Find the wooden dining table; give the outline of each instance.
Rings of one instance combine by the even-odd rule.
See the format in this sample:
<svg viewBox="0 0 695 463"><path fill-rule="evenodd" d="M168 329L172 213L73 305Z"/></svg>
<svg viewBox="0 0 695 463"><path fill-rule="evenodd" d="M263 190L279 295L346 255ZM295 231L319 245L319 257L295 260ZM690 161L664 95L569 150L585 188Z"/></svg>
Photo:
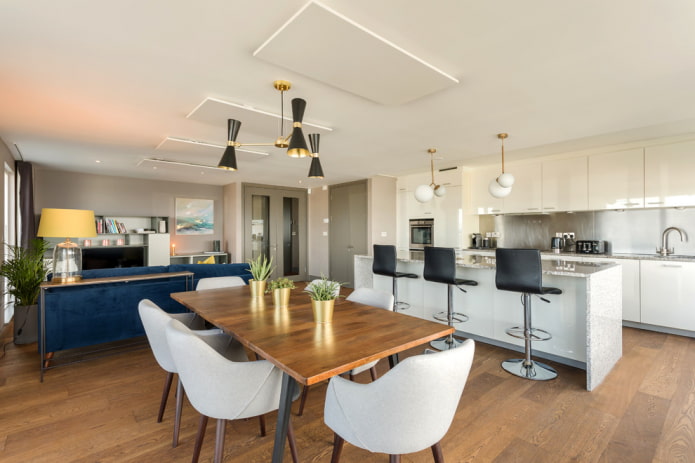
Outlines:
<svg viewBox="0 0 695 463"><path fill-rule="evenodd" d="M283 460L284 447L292 400L297 391L297 383L308 386L318 383L374 360L389 357L393 365L398 353L452 333L453 327L339 298L336 302L332 322L319 324L314 321L310 297L303 290L305 283L299 283L291 294L288 308L274 308L271 295L260 298L252 298L248 286L172 293L171 297L212 324L234 337L245 346L283 371L283 376L272 462L279 463Z"/></svg>

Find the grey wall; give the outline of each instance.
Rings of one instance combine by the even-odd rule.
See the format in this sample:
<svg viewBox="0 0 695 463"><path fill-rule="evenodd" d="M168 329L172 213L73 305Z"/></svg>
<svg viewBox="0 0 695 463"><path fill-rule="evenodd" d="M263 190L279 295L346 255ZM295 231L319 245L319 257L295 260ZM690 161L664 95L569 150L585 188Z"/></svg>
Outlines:
<svg viewBox="0 0 695 463"><path fill-rule="evenodd" d="M58 208L95 210L95 214L118 217L169 216L169 229L171 233L171 242L176 244L177 253L198 252L212 250L212 240L224 240L224 202L223 187L188 183L146 180L51 170L36 168L35 173L35 201L36 215L40 214L42 208ZM180 198L209 199L214 200L215 229L213 235L175 235L175 199Z"/></svg>
<svg viewBox="0 0 695 463"><path fill-rule="evenodd" d="M396 177L378 176L368 179L368 254L372 254L372 250L373 244L394 244L397 239L397 231L396 227L397 221L397 181Z"/></svg>
<svg viewBox="0 0 695 463"><path fill-rule="evenodd" d="M329 218L329 191L327 186L320 188L312 188L307 196L308 243L308 263L307 274L311 277L318 277L322 275L328 276L330 268L329 265L329 223L327 222Z"/></svg>
<svg viewBox="0 0 695 463"><path fill-rule="evenodd" d="M567 213L556 213L544 215L516 215L480 216L480 232L497 231L502 234L498 242L498 247L526 247L549 249L550 239L557 232L576 232L576 239L594 239L607 241L611 253L643 253L652 254L661 244L662 232L666 227L677 226L686 232L686 242L681 242L677 233L670 233L669 238L669 247L673 247L676 254L695 255L695 208L663 208L661 209L642 209L619 211L602 211Z"/></svg>

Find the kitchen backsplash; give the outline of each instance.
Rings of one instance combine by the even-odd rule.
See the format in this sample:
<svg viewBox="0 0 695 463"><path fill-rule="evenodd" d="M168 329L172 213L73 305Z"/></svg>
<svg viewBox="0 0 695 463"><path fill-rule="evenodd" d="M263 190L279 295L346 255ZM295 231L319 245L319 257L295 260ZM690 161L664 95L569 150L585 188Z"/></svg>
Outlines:
<svg viewBox="0 0 695 463"><path fill-rule="evenodd" d="M668 237L668 246L674 248L675 254L695 255L695 208L675 209L671 207L661 209L642 209L619 211L599 211L568 213L556 213L533 215L490 215L480 216L480 230L482 234L495 231L500 233L497 243L497 247L526 247L544 249L550 249L550 239L557 232L574 232L576 240L605 240L607 245L607 252L618 253L641 253L652 254L661 244L661 237L664 229L674 226L683 229L685 241L681 242L677 232L671 232Z"/></svg>

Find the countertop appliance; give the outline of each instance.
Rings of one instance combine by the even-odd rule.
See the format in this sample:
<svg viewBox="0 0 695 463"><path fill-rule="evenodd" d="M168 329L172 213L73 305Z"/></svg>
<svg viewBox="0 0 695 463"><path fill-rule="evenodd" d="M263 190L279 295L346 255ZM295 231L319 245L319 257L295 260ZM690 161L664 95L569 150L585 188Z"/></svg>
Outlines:
<svg viewBox="0 0 695 463"><path fill-rule="evenodd" d="M434 219L422 218L424 219L409 219L409 233L410 239L409 246L410 250L421 250L426 247L434 245L433 240L434 236L433 231Z"/></svg>
<svg viewBox="0 0 695 463"><path fill-rule="evenodd" d="M576 252L582 254L601 254L605 253L605 241L597 240L577 240L576 243Z"/></svg>
<svg viewBox="0 0 695 463"><path fill-rule="evenodd" d="M470 247L474 249L479 249L483 248L483 239L482 234L478 233L472 233L471 236L471 243Z"/></svg>
<svg viewBox="0 0 695 463"><path fill-rule="evenodd" d="M551 240L551 250L556 253L560 253L563 249L565 244L565 240L561 237L552 237Z"/></svg>

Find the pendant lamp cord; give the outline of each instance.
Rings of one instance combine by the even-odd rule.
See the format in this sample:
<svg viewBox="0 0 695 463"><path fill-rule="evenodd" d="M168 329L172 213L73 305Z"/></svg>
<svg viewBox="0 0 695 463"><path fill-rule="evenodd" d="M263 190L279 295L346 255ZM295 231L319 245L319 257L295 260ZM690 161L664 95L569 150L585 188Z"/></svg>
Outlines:
<svg viewBox="0 0 695 463"><path fill-rule="evenodd" d="M502 150L501 148L502 158L502 174L504 174L504 138L501 138Z"/></svg>
<svg viewBox="0 0 695 463"><path fill-rule="evenodd" d="M284 91L280 90L281 98L281 109L280 128L280 137L284 137Z"/></svg>
<svg viewBox="0 0 695 463"><path fill-rule="evenodd" d="M432 178L431 185L434 186L435 186L434 177L433 158L433 155L432 153L430 154L431 158L431 180Z"/></svg>

